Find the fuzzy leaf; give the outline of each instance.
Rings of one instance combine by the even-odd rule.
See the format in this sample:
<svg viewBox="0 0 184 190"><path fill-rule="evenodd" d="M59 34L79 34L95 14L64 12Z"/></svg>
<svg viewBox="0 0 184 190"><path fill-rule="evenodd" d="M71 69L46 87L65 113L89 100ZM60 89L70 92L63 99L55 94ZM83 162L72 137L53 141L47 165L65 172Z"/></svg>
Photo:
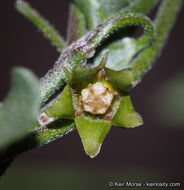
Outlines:
<svg viewBox="0 0 184 190"><path fill-rule="evenodd" d="M112 119L112 124L116 126L129 128L136 127L137 127L143 124L143 122L141 116L136 112L135 111L133 106L131 102L130 96L124 96L121 101L120 104L120 105L116 113Z"/></svg>
<svg viewBox="0 0 184 190"><path fill-rule="evenodd" d="M70 119L74 118L75 114L72 102L72 96L71 89L69 85L66 85L66 86L60 95L56 98L55 102L52 103L52 106L47 108L45 112L49 117L60 118Z"/></svg>
<svg viewBox="0 0 184 190"><path fill-rule="evenodd" d="M109 51L109 54L106 66L111 69L119 71L120 70L124 69L129 68L130 64L130 63L132 59L138 51L142 48L138 48L137 44L135 39L128 37L127 37L120 40L114 39L114 41L112 43L111 41L107 43L103 49L104 50L99 50L98 54L95 57L93 61L93 65L95 66L98 65L101 58L104 53L104 52Z"/></svg>
<svg viewBox="0 0 184 190"><path fill-rule="evenodd" d="M85 17L83 13L82 13L78 7L73 4L71 4L70 9L70 14L68 26L67 37L67 43L70 44L75 41L77 40L84 35L85 35L86 29Z"/></svg>
<svg viewBox="0 0 184 190"><path fill-rule="evenodd" d="M79 0L73 0L74 2L81 10L86 17L89 29L93 29L97 25L102 23L114 15L132 13L147 13L157 4L158 0L151 0L147 1L143 0L113 0L115 1L109 0L85 0L87 1ZM97 66L101 58L105 51L109 50L109 58L106 66L114 70L120 70L124 69L129 68L131 61L137 53L148 45L146 41L139 43L138 41L131 37L135 32L135 28L126 30L126 28L120 31L110 40L103 44L103 48L99 49L93 60L93 66Z"/></svg>
<svg viewBox="0 0 184 190"><path fill-rule="evenodd" d="M65 45L65 44L64 40L51 24L43 17L32 7L25 1L23 0L17 0L15 6L16 4L16 9L29 20L43 33L45 37L49 39L52 44L56 47L59 52L62 50Z"/></svg>
<svg viewBox="0 0 184 190"><path fill-rule="evenodd" d="M111 124L109 121L99 120L94 119L87 117L76 117L75 119L75 123L80 136L86 153L87 154L92 158L96 156L99 152L102 144L105 137L109 131L111 126Z"/></svg>
<svg viewBox="0 0 184 190"><path fill-rule="evenodd" d="M39 82L35 75L27 69L23 68L15 68L12 73L12 87L7 97L0 108L0 150L13 143L25 137L28 133L34 129L34 125L39 112L40 104Z"/></svg>
<svg viewBox="0 0 184 190"><path fill-rule="evenodd" d="M86 17L87 19L89 29L92 29L99 24L100 24L115 13L116 13L121 9L129 4L126 0L88 0L73 0L74 4L79 7Z"/></svg>

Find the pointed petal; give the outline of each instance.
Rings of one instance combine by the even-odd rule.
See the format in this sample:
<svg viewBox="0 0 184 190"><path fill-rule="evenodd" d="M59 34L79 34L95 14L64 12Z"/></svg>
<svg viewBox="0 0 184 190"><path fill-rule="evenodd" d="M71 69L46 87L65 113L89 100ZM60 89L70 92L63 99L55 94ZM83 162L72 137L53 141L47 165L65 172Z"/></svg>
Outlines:
<svg viewBox="0 0 184 190"><path fill-rule="evenodd" d="M97 120L87 117L76 117L75 119L75 123L80 136L86 153L88 155L92 158L96 156L99 152L102 144L105 137L109 131L111 126L111 123L108 121L101 120Z"/></svg>
<svg viewBox="0 0 184 190"><path fill-rule="evenodd" d="M98 72L99 71L104 68L107 61L108 56L108 52L105 52L99 65L93 68L87 69L89 68L85 68L81 66L76 66L73 71L72 78L72 83L79 83L84 82L84 81L93 79Z"/></svg>
<svg viewBox="0 0 184 190"><path fill-rule="evenodd" d="M90 69L85 68L81 66L76 66L73 71L72 76L72 84L79 83L83 82L87 80L91 80L94 76L95 77L96 74L99 69L97 67Z"/></svg>
<svg viewBox="0 0 184 190"><path fill-rule="evenodd" d="M133 73L130 69L126 69L119 71L115 71L108 68L105 68L105 72L107 76L108 77L110 82L117 88L120 90L122 90L124 92L129 92L129 91L131 87L131 85L133 81Z"/></svg>
<svg viewBox="0 0 184 190"><path fill-rule="evenodd" d="M116 113L112 119L112 125L118 126L121 127L130 128L139 126L143 124L143 121L141 116L135 111L133 106L131 102L130 96L127 96L123 97L120 103L120 105Z"/></svg>
<svg viewBox="0 0 184 190"><path fill-rule="evenodd" d="M48 107L45 112L49 117L58 118L62 118L71 119L75 117L75 114L72 101L72 96L71 89L69 85L66 85L64 89L55 102L53 102L52 106Z"/></svg>

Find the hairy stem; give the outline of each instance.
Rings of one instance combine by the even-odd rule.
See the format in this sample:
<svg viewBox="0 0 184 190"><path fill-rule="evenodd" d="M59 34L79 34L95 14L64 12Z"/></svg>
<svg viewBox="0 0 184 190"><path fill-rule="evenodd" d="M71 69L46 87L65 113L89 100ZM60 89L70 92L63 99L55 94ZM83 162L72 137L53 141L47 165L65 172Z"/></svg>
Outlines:
<svg viewBox="0 0 184 190"><path fill-rule="evenodd" d="M43 33L45 37L49 39L52 44L56 47L59 52L65 47L65 43L63 39L60 35L54 28L55 27L51 26L49 22L44 18L34 9L26 2L23 0L17 0L16 5L16 9L22 14L29 20Z"/></svg>
<svg viewBox="0 0 184 190"><path fill-rule="evenodd" d="M158 13L154 22L155 22L156 35L155 38L153 45L146 49L134 60L132 68L133 68L135 80L140 79L141 79L144 74L151 68L155 60L159 55L166 41L170 31L175 21L178 12L182 5L183 1L184 0L164 0L161 5L159 9Z"/></svg>
<svg viewBox="0 0 184 190"><path fill-rule="evenodd" d="M149 18L141 14L135 13L129 13L127 14L121 14L113 17L103 24L98 26L83 37L69 46L63 50L58 60L55 64L53 69L48 72L41 80L41 97L43 102L45 102L58 90L66 83L66 77L63 71L62 67L64 67L71 72L75 66L84 64L86 60L92 56L96 48L100 46L102 42L106 40L112 34L124 27L137 25L141 25L144 29L144 35L137 40L137 44L138 48L142 47L142 48L150 44L153 38L154 28Z"/></svg>

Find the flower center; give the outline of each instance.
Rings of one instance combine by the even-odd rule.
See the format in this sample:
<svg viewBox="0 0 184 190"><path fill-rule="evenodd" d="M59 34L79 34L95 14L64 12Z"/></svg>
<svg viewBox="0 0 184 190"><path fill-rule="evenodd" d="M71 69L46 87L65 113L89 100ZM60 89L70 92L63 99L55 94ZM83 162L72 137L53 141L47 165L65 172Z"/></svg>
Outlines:
<svg viewBox="0 0 184 190"><path fill-rule="evenodd" d="M89 84L87 88L86 88L81 91L83 107L86 112L89 112L94 115L99 114L104 114L111 105L113 97L113 94L109 91L108 87L104 86L101 82L97 82L94 84Z"/></svg>

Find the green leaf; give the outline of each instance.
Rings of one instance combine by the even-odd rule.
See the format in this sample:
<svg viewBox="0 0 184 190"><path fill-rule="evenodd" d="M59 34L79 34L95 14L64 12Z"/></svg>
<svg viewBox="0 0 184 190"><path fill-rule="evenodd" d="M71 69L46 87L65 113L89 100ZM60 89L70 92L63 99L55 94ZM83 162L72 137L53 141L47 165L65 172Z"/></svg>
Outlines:
<svg viewBox="0 0 184 190"><path fill-rule="evenodd" d="M16 9L35 25L44 35L45 37L49 39L52 44L57 48L59 52L62 50L65 45L65 43L63 39L60 35L50 23L43 17L32 7L26 2L23 0L17 0L16 3Z"/></svg>
<svg viewBox="0 0 184 190"><path fill-rule="evenodd" d="M112 124L116 126L129 128L136 127L137 127L143 124L143 122L141 116L136 112L135 111L133 106L131 102L130 96L124 96L121 101L120 104L120 105L116 113L112 119Z"/></svg>
<svg viewBox="0 0 184 190"><path fill-rule="evenodd" d="M150 19L141 14L136 14L132 13L132 14L128 13L130 14L121 14L118 16L113 18L111 21L107 22L103 29L102 28L100 33L104 30L105 30L108 25L108 23L110 24L114 23L114 25L112 25L112 28L105 31L107 33L112 33L114 28L119 29L119 33L118 34L116 30L116 35L112 36L112 38L107 39L107 40L104 44L103 48L99 49L98 48L98 52L93 60L93 66L95 66L99 64L100 58L104 53L105 51L109 51L109 57L106 66L111 69L119 71L120 70L130 68L132 60L132 59L144 49L151 45L152 40L153 42L154 34L154 28L153 24ZM124 23L126 23L126 26L136 26L141 25L144 29L144 34L140 37L138 39L130 38L132 37L127 37L123 38L125 34L123 33L122 28L124 27Z"/></svg>
<svg viewBox="0 0 184 190"><path fill-rule="evenodd" d="M110 17L116 13L117 13L123 8L127 7L130 3L126 0L112 0L114 1L110 0L98 0L101 8L104 12L107 17Z"/></svg>
<svg viewBox="0 0 184 190"><path fill-rule="evenodd" d="M59 119L51 123L47 126L43 128L39 128L38 130L33 133L33 135L35 138L36 143L33 144L32 147L37 147L48 143L62 137L75 129L75 125L73 120L65 119ZM31 142L29 143L27 143L27 145L31 144ZM25 146L21 148L25 149ZM34 141L32 140L31 140L32 142Z"/></svg>
<svg viewBox="0 0 184 190"><path fill-rule="evenodd" d="M150 47L147 48L142 51L132 62L132 63L131 67L134 72L134 80L137 80L141 78L151 67L156 59L160 54L160 53L164 46L169 35L169 33L173 26L175 22L177 15L177 14L182 6L183 2L183 0L174 0L176 1L169 0L165 0L160 4L158 12L154 21L155 29L155 39Z"/></svg>
<svg viewBox="0 0 184 190"><path fill-rule="evenodd" d="M70 9L70 15L68 24L67 39L67 43L70 44L75 41L77 40L84 35L85 35L86 29L86 25L85 18L83 14L78 7L73 4L71 4Z"/></svg>
<svg viewBox="0 0 184 190"><path fill-rule="evenodd" d="M92 29L99 24L100 24L104 21L109 17L110 17L115 13L116 13L124 7L128 5L127 1L125 0L86 0L73 0L74 4L82 11L85 16L87 20L88 26L90 30Z"/></svg>
<svg viewBox="0 0 184 190"><path fill-rule="evenodd" d="M56 118L60 118L71 119L75 117L75 114L72 101L72 96L71 89L69 85L66 85L66 86L62 92L54 102L51 102L52 106L48 107L45 111L46 114L50 117Z"/></svg>
<svg viewBox="0 0 184 190"><path fill-rule="evenodd" d="M110 41L105 44L103 48L99 50L93 61L93 64L94 66L98 65L102 55L103 55L105 51L109 51L109 54L106 66L109 68L110 68L117 71L120 70L128 68L132 59L137 52L140 51L140 47L139 50L136 45L136 41L134 38L126 37L120 40L114 37L113 42Z"/></svg>
<svg viewBox="0 0 184 190"><path fill-rule="evenodd" d="M12 73L12 86L10 91L7 97L0 108L0 150L1 150L25 137L30 132L34 130L35 124L39 111L40 105L40 101L39 82L35 75L30 71L24 68L15 68Z"/></svg>
<svg viewBox="0 0 184 190"><path fill-rule="evenodd" d="M158 0L151 0L147 1L143 0L105 0L89 0L85 1L81 0L74 0L74 3L79 7L86 17L89 29L92 29L114 15L132 13L147 13L157 4ZM97 66L101 58L105 51L109 50L109 58L106 66L114 70L120 70L124 69L129 68L131 60L133 59L136 54L148 44L144 41L141 43L133 38L131 37L126 37L133 34L136 30L127 30L125 29L115 35L110 41L103 44L103 48L99 49L93 61L93 66Z"/></svg>
<svg viewBox="0 0 184 190"><path fill-rule="evenodd" d="M80 136L86 153L87 154L92 158L96 156L99 152L102 144L105 137L109 131L111 126L111 124L109 121L99 120L94 119L87 117L76 117L75 119L75 123Z"/></svg>

